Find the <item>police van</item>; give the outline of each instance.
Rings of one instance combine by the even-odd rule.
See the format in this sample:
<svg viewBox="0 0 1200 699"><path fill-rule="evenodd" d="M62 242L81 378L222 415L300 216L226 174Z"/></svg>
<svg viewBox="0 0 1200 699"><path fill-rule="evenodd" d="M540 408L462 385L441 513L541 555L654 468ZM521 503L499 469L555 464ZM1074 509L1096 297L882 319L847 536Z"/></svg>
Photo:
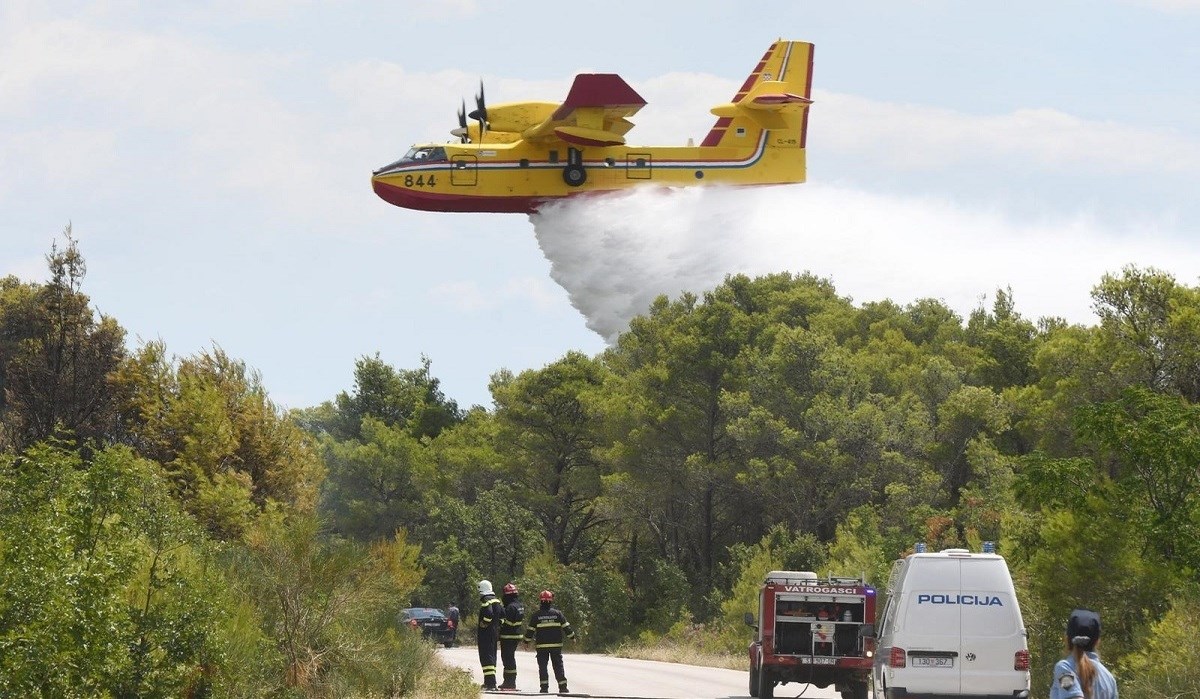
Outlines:
<svg viewBox="0 0 1200 699"><path fill-rule="evenodd" d="M970 697L974 699L1027 699L1030 687L1029 658L1024 624L1007 564L988 541L981 554L962 549L948 549L934 553L925 552L925 545L917 544L916 552L894 563L886 590L886 603L877 634L873 678L874 699L903 699L909 695L928 697Z"/></svg>

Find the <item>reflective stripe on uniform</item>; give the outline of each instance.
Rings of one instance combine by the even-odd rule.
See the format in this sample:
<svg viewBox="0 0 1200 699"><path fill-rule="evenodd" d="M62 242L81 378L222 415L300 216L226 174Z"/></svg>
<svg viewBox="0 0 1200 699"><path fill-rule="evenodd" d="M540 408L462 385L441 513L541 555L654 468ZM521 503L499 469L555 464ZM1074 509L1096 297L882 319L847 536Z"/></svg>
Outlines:
<svg viewBox="0 0 1200 699"><path fill-rule="evenodd" d="M482 602L480 609L479 627L483 628L491 624L493 620L493 617L487 614L485 610L490 611L491 604L495 601L494 598Z"/></svg>

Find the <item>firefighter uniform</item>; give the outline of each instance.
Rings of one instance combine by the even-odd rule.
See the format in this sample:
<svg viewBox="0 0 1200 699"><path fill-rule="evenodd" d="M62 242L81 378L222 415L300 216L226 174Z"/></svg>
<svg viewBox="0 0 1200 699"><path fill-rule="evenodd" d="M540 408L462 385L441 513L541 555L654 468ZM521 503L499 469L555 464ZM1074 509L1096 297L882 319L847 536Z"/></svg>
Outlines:
<svg viewBox="0 0 1200 699"><path fill-rule="evenodd" d="M524 609L515 592L504 596L504 610L500 625L500 649L503 662L503 682L499 688L503 689L516 689L517 668L516 661L516 649L523 639L524 623Z"/></svg>
<svg viewBox="0 0 1200 699"><path fill-rule="evenodd" d="M477 637L478 654L484 677L483 689L497 689L496 680L496 658L500 624L504 611L501 603L492 592L490 582L483 580L480 584L480 605L478 614ZM486 586L482 584L488 582Z"/></svg>
<svg viewBox="0 0 1200 699"><path fill-rule="evenodd" d="M568 693L567 681L563 664L562 649L565 638L574 638L575 633L561 611L551 606L551 602L546 600L544 592L539 610L532 615L524 636L525 641L534 643L539 671L540 691L546 694L549 685L548 662L552 663L559 693Z"/></svg>

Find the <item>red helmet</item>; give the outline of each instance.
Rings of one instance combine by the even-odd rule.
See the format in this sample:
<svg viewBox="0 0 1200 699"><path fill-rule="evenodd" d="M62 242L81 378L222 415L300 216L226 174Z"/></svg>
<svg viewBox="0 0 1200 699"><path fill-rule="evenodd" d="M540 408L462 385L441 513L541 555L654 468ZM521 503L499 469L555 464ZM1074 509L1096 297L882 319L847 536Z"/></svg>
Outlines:
<svg viewBox="0 0 1200 699"><path fill-rule="evenodd" d="M508 595L515 595L519 593L517 586L513 583L510 582L504 586L503 590L503 594Z"/></svg>
<svg viewBox="0 0 1200 699"><path fill-rule="evenodd" d="M554 593L548 590L543 590L539 595L539 600L543 602L552 602L554 598Z"/></svg>

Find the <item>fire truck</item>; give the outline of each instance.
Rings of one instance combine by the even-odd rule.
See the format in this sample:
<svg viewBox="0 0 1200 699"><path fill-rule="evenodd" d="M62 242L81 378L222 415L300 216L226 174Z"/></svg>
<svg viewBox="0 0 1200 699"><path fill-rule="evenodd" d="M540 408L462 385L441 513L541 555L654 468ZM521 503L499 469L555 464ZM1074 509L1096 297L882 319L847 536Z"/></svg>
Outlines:
<svg viewBox="0 0 1200 699"><path fill-rule="evenodd" d="M757 630L749 648L750 673L749 688L751 697L773 699L775 685L795 682L823 688L833 684L843 699L867 699L874 654L873 634L876 609L876 590L861 577L819 577L811 571L770 571L760 591L758 624L754 624L754 615L747 612L745 622Z"/></svg>

